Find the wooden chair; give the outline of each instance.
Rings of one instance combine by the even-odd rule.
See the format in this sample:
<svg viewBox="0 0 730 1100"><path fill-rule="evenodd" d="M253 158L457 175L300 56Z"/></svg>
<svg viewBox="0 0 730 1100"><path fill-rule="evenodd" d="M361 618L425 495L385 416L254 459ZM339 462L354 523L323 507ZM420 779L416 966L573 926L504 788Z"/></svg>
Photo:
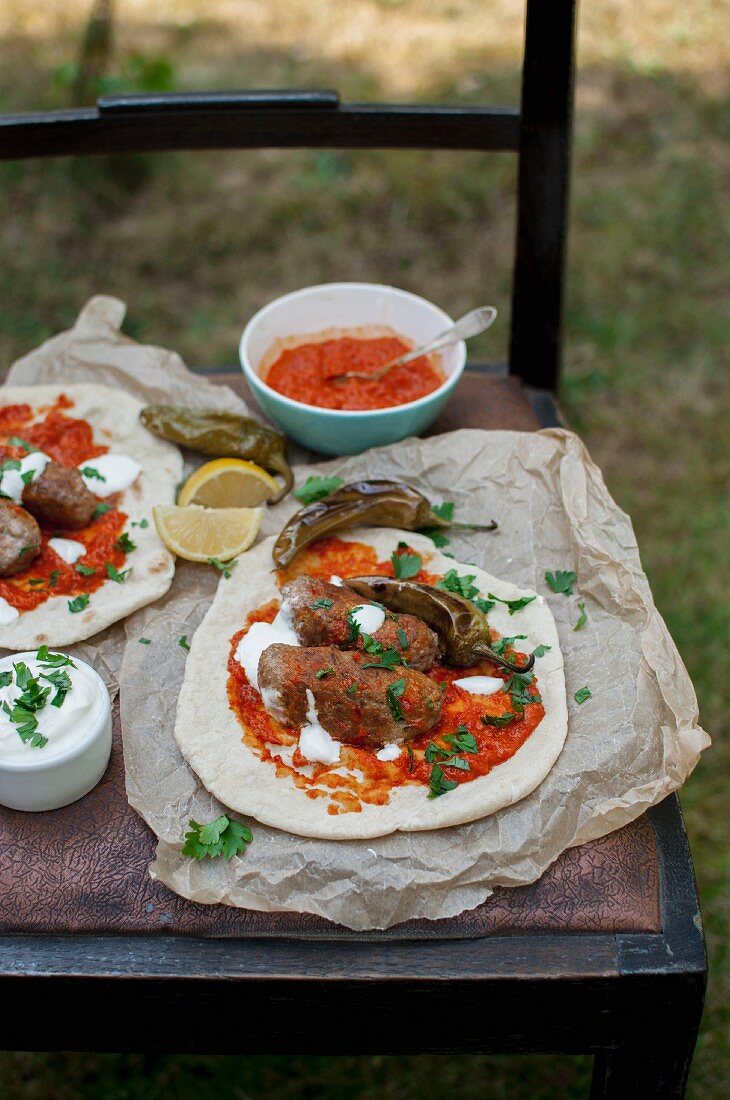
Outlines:
<svg viewBox="0 0 730 1100"><path fill-rule="evenodd" d="M390 935L280 938L187 936L175 934L5 934L0 937L0 984L14 1012L6 1016L3 1039L8 1048L104 1049L352 1053L556 1051L595 1053L592 1097L683 1097L704 1000L706 959L690 853L677 797L671 796L632 826L575 852L548 872L552 901L543 882L501 895L508 914L492 934L472 939L411 939ZM343 104L333 92L257 92L105 97L94 108L0 118L0 158L15 158L185 149L281 147L401 147L514 151L519 157L517 235L508 369L471 365L436 430L467 426L531 429L560 423L555 397L559 377L574 55L574 0L528 1L520 109ZM244 1016L235 1038L197 1029L204 1006ZM32 1035L26 1027L32 1005L54 1020L53 1033ZM140 879L151 848L145 827L135 820ZM106 790L124 802L119 758ZM568 866L578 910L564 911ZM604 893L618 899L619 917L605 912ZM440 1026L458 1019L458 1029Z"/></svg>

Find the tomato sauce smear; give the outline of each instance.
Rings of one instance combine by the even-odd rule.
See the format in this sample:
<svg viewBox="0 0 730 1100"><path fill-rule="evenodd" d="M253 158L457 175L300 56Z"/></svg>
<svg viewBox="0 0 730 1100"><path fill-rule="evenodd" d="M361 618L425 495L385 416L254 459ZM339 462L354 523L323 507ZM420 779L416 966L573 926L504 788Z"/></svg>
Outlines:
<svg viewBox="0 0 730 1100"><path fill-rule="evenodd" d="M349 379L335 383L327 380L330 376L354 370L371 374L411 349L410 343L396 335L373 337L343 336L331 339L306 343L284 350L265 372L264 381L273 389L291 399L304 404L333 409L360 411L391 407L408 403L432 392L444 383L445 376L435 356L422 356L405 365L397 367L379 380Z"/></svg>
<svg viewBox="0 0 730 1100"><path fill-rule="evenodd" d="M339 763L331 766L307 761L298 750L299 729L280 725L265 709L259 694L234 656L239 642L254 622L272 622L279 608L279 600L273 600L250 613L244 626L231 638L228 665L228 701L243 730L243 741L257 756L275 766L277 777L288 777L311 798L329 798L328 813L361 812L363 804L387 805L393 790L406 785L421 785L428 792L433 763L424 759L429 742L435 742L452 754L452 747L443 739L463 726L476 739L477 753L456 753L469 764L469 771L443 765L443 757L437 759L446 780L461 784L473 781L512 757L533 732L546 713L540 701L527 704L520 716L501 728L483 724L482 715L497 716L514 712L508 692L499 691L488 697L474 696L453 683L466 675L488 675L507 680L510 674L487 660L467 669L445 667L437 662L427 675L443 685L443 706L439 722L429 733L404 743L400 756L393 761L378 761L374 751L342 743ZM393 576L391 561L379 563L374 550L364 544L331 537L309 546L295 558L296 574L290 569L279 577L280 584L301 572L327 579L333 574L345 578L367 572ZM417 579L433 584L440 576L422 571ZM540 695L537 679L533 685ZM413 757L404 747L409 744Z"/></svg>
<svg viewBox="0 0 730 1100"><path fill-rule="evenodd" d="M25 570L10 577L0 578L0 596L20 612L30 612L50 598L62 595L72 597L94 592L109 579L106 570L107 562L121 572L126 558L125 552L117 543L128 517L116 507L121 493L104 498L103 503L111 507L82 529L68 530L41 525L41 552ZM74 403L63 393L52 406L33 409L30 405L10 405L0 409L0 464L7 459L20 459L28 452L16 438L47 454L55 461L67 467L74 467L108 452L108 447L94 443L92 426L85 420L65 415ZM85 545L87 552L73 565L66 562L48 545L53 537L72 539ZM78 571L77 566L95 571L87 574Z"/></svg>

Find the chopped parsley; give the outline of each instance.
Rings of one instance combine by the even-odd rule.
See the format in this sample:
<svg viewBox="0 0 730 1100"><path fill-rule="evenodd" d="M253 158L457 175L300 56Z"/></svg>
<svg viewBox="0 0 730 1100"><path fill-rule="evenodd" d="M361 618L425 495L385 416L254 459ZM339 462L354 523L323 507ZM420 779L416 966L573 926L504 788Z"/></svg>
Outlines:
<svg viewBox="0 0 730 1100"><path fill-rule="evenodd" d="M409 579L415 576L420 572L423 563L421 555L411 550L406 542L399 542L397 550L392 555L390 560L394 571L394 575L396 579Z"/></svg>
<svg viewBox="0 0 730 1100"><path fill-rule="evenodd" d="M347 613L347 620L349 628L349 641L356 642L361 634L361 629L359 624L355 618L353 613L358 608L351 608Z"/></svg>
<svg viewBox="0 0 730 1100"><path fill-rule="evenodd" d="M187 651L191 650L187 639L187 635L181 635L178 640L178 645L183 649Z"/></svg>
<svg viewBox="0 0 730 1100"><path fill-rule="evenodd" d="M63 667L65 666L76 667L72 659L65 654L50 652L47 645L42 645L38 650L36 656L37 661L41 664L48 667Z"/></svg>
<svg viewBox="0 0 730 1100"><path fill-rule="evenodd" d="M213 566L222 573L224 579L230 578L232 569L237 565L237 559L227 562L221 562L217 557L209 557L207 560L209 564Z"/></svg>
<svg viewBox="0 0 730 1100"><path fill-rule="evenodd" d="M304 484L293 491L293 496L305 505L310 504L327 496L338 489L344 484L344 480L337 476L309 476Z"/></svg>
<svg viewBox="0 0 730 1100"><path fill-rule="evenodd" d="M54 587L57 585L58 579L60 575L60 570L54 569L51 573L49 577L49 587Z"/></svg>
<svg viewBox="0 0 730 1100"><path fill-rule="evenodd" d="M526 640L527 636L525 635L518 635L514 636L503 637L491 643L491 647L495 653L500 656L504 656L507 649L514 649L514 642L521 640Z"/></svg>
<svg viewBox="0 0 730 1100"><path fill-rule="evenodd" d="M45 679L56 688L56 692L51 701L51 706L57 707L61 707L64 701L66 696L72 687L72 682L69 675L66 670L61 668L49 673L42 673L41 678Z"/></svg>
<svg viewBox="0 0 730 1100"><path fill-rule="evenodd" d="M398 628L396 632L397 638L402 650L405 650L409 648L409 641L408 637L406 633L402 628Z"/></svg>
<svg viewBox="0 0 730 1100"><path fill-rule="evenodd" d="M455 508L455 504L452 502L444 502L441 504L431 506L431 511L440 518L448 522L452 521Z"/></svg>
<svg viewBox="0 0 730 1100"><path fill-rule="evenodd" d="M316 674L316 678L320 680L329 675L334 674L334 666L329 666L324 668L317 670Z"/></svg>
<svg viewBox="0 0 730 1100"><path fill-rule="evenodd" d="M71 613L79 613L89 605L90 597L88 593L84 593L68 601L68 608Z"/></svg>
<svg viewBox="0 0 730 1100"><path fill-rule="evenodd" d="M109 579L117 583L123 583L126 581L127 577L131 571L131 568L123 571L124 572L119 572L111 562L105 562L105 570Z"/></svg>
<svg viewBox="0 0 730 1100"><path fill-rule="evenodd" d="M148 638L144 637L139 637L138 640L139 644L150 645L152 641Z"/></svg>
<svg viewBox="0 0 730 1100"><path fill-rule="evenodd" d="M404 694L406 685L405 680L401 678L388 685L386 692L386 699L392 715L396 721L404 721L404 716L402 706L400 701Z"/></svg>
<svg viewBox="0 0 730 1100"><path fill-rule="evenodd" d="M45 583L44 578L29 578L27 583L31 586L35 587L44 585Z"/></svg>
<svg viewBox="0 0 730 1100"><path fill-rule="evenodd" d="M591 697L591 690L586 686L575 692L574 698L577 704L581 704Z"/></svg>
<svg viewBox="0 0 730 1100"><path fill-rule="evenodd" d="M21 474L21 480L25 486L31 484L34 478L37 471L35 470L28 470Z"/></svg>
<svg viewBox="0 0 730 1100"><path fill-rule="evenodd" d="M97 572L93 567L87 566L83 564L76 564L74 567L76 571L80 574L84 576L89 576L93 575Z"/></svg>
<svg viewBox="0 0 730 1100"><path fill-rule="evenodd" d="M561 571L559 570L554 573L550 572L545 572L545 580L552 591L559 594L569 595L573 594L572 585L577 581L577 574L572 571Z"/></svg>
<svg viewBox="0 0 730 1100"><path fill-rule="evenodd" d="M23 559L26 555L34 551L39 549L38 544L33 544L25 546L21 549L19 555L18 554L19 559Z"/></svg>
<svg viewBox="0 0 730 1100"><path fill-rule="evenodd" d="M391 647L384 648L380 646L380 651L374 655L378 657L377 661L365 663L362 667L365 668L392 669L399 666L407 666L407 663L401 655L395 648ZM370 636L362 636L365 638ZM376 642L376 645L381 645ZM374 639L369 640L374 641Z"/></svg>
<svg viewBox="0 0 730 1100"><path fill-rule="evenodd" d="M533 656L537 659L545 655L546 652L550 651L552 647L548 646L549 645L539 644L533 652Z"/></svg>
<svg viewBox="0 0 730 1100"><path fill-rule="evenodd" d="M318 609L320 608L330 610L334 604L334 600L327 597L316 599L312 604L309 605L311 609Z"/></svg>
<svg viewBox="0 0 730 1100"><path fill-rule="evenodd" d="M116 541L115 545L126 553L130 553L136 549L136 545L125 531L119 537Z"/></svg>
<svg viewBox="0 0 730 1100"><path fill-rule="evenodd" d="M146 529L149 525L149 521L145 518L138 521L131 521L130 526L134 527L138 527L142 529Z"/></svg>
<svg viewBox="0 0 730 1100"><path fill-rule="evenodd" d="M354 696L358 693L359 689L359 685L357 683L353 683L346 688L346 693Z"/></svg>
<svg viewBox="0 0 730 1100"><path fill-rule="evenodd" d="M531 671L513 673L505 684L504 690L510 695L512 703L516 710L522 712L527 704L541 702L541 696L532 693L535 677Z"/></svg>
<svg viewBox="0 0 730 1100"><path fill-rule="evenodd" d="M489 599L506 605L511 616L525 607L536 599L536 596L523 597L512 600L501 598L492 593L488 593Z"/></svg>
<svg viewBox="0 0 730 1100"><path fill-rule="evenodd" d="M580 616L573 629L574 631L578 631L582 629L588 621L588 616L585 610L585 601L578 601L578 607L581 613Z"/></svg>
<svg viewBox="0 0 730 1100"><path fill-rule="evenodd" d="M38 450L31 444L16 435L12 435L6 441L7 445L17 447L24 449L28 454Z"/></svg>
<svg viewBox="0 0 730 1100"><path fill-rule="evenodd" d="M475 575L458 576L455 569L451 569L436 583L435 587L455 593L462 596L467 599L472 600L478 595L479 589L472 583L475 579Z"/></svg>
<svg viewBox="0 0 730 1100"><path fill-rule="evenodd" d="M99 502L96 506L93 513L92 518L96 518L107 513L112 510L112 506L109 504L103 502Z"/></svg>
<svg viewBox="0 0 730 1100"><path fill-rule="evenodd" d="M12 682L12 672L8 671L2 671L0 674L0 688L9 686Z"/></svg>
<svg viewBox="0 0 730 1100"><path fill-rule="evenodd" d="M21 462L17 459L9 458L2 461L0 465L0 474L12 470L19 470L21 467Z"/></svg>
<svg viewBox="0 0 730 1100"><path fill-rule="evenodd" d="M445 534L442 528L435 527L418 528L418 533L426 536L431 539L436 547L442 548L450 544L450 540Z"/></svg>
<svg viewBox="0 0 730 1100"><path fill-rule="evenodd" d="M494 715L486 714L481 716L480 720L484 725L499 728L503 728L513 721L518 717L517 713L511 712L506 712L499 715Z"/></svg>
<svg viewBox="0 0 730 1100"><path fill-rule="evenodd" d="M92 466L83 466L80 471L83 476L91 480L98 480L102 482L106 482L106 478L99 472L99 470Z"/></svg>
<svg viewBox="0 0 730 1100"><path fill-rule="evenodd" d="M444 740L452 746L453 751L464 752L474 754L478 752L478 746L475 736L468 731L466 726L460 724L454 733L445 736Z"/></svg>
<svg viewBox="0 0 730 1100"><path fill-rule="evenodd" d="M453 755L442 761L442 767L453 767L458 770L467 771L471 770L469 762L461 757Z"/></svg>
<svg viewBox="0 0 730 1100"><path fill-rule="evenodd" d="M429 791L428 798L432 799L440 796L456 788L459 784L455 781L446 779L442 768L438 763L434 763L429 778Z"/></svg>
<svg viewBox="0 0 730 1100"><path fill-rule="evenodd" d="M240 853L244 852L247 846L252 840L252 832L247 826L229 818L226 814L203 826L191 818L189 821L190 831L185 834L185 842L182 848L182 854L195 859L215 858L221 855L227 860Z"/></svg>
<svg viewBox="0 0 730 1100"><path fill-rule="evenodd" d="M405 747L408 757L408 771L412 773L414 766L414 755L413 750L409 742L405 742Z"/></svg>

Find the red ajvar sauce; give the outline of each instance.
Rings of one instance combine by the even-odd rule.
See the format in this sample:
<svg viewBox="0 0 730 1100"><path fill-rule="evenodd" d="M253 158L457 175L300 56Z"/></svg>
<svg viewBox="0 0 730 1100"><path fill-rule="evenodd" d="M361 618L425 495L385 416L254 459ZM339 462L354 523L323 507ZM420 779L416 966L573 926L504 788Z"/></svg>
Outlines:
<svg viewBox="0 0 730 1100"><path fill-rule="evenodd" d="M275 599L250 614L244 627L231 640L228 667L228 700L243 729L243 741L257 755L275 766L278 777L288 776L312 798L331 797L328 813L359 812L363 803L385 805L389 800L392 789L414 783L428 788L433 764L425 760L426 747L431 740L452 751L442 739L464 725L477 741L478 753L461 754L471 766L469 771L443 766L444 779L462 784L489 773L492 768L514 756L546 714L540 701L526 705L521 716L501 728L486 726L481 721L481 715L499 715L513 711L509 694L500 691L486 697L472 695L452 683L466 675L490 675L507 680L510 674L486 660L468 670L445 667L437 662L427 675L445 685L443 707L439 723L427 734L408 741L413 753L413 761L405 749L395 761L379 761L373 751L342 743L339 763L331 766L307 761L295 748L290 765L278 756L278 746L291 747L298 743L299 729L281 726L265 709L259 694L250 684L234 653L240 640L254 621L272 622L280 605ZM332 537L315 543L296 556L297 572L279 576L279 584L302 572L327 579L334 573L345 579L365 571L393 575L391 561L377 563L375 552L369 546ZM440 576L421 571L416 579L433 584ZM297 768L311 769L311 776L302 774ZM539 696L537 679L532 686ZM362 772L362 780L352 773Z"/></svg>
<svg viewBox="0 0 730 1100"><path fill-rule="evenodd" d="M395 368L379 380L350 379L339 383L327 382L328 376L352 370L372 372L411 349L409 344L399 336L363 337L344 336L318 342L304 343L283 351L267 370L264 379L269 386L283 395L301 403L330 409L361 410L379 409L408 403L426 395L443 384L445 377L435 357L421 357L403 366Z"/></svg>
<svg viewBox="0 0 730 1100"><path fill-rule="evenodd" d="M105 567L108 562L121 572L127 555L116 543L124 528L128 516L115 507L118 495L103 498L112 509L96 518L85 528L70 530L41 526L41 552L25 570L10 577L0 578L0 596L22 613L32 610L52 597L63 595L72 597L97 590L108 578ZM8 458L21 458L27 453L24 447L6 442L14 435L49 455L56 462L71 468L108 452L108 447L94 444L92 426L85 420L67 416L64 411L73 407L73 402L62 394L52 407L38 410L28 405L7 406L0 409L0 462ZM84 544L88 551L73 565L65 562L49 545L49 539L54 537L69 538ZM96 570L93 574L85 576L76 569L77 565Z"/></svg>

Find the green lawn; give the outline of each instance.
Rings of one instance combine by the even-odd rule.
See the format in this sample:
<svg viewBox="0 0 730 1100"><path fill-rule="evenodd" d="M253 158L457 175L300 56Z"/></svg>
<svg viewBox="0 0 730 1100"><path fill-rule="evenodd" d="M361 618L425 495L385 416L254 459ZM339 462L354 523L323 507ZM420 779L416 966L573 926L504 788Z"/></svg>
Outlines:
<svg viewBox="0 0 730 1100"><path fill-rule="evenodd" d="M721 1098L730 1074L727 777L730 767L727 715L730 529L728 473L727 269L727 32L723 36L721 4L694 0L678 10L669 0L638 7L629 0L607 0L599 6L584 5L581 22L563 402L571 425L584 436L616 499L632 515L654 594L696 683L703 723L715 742L682 795L700 885L711 965L708 1005L690 1085L690 1097ZM0 367L67 324L91 293L113 292L129 302L129 334L178 349L191 364L232 363L241 326L254 309L278 294L312 282L351 278L392 282L433 298L454 314L490 298L504 319L474 347L474 354L495 357L505 352L514 218L514 166L509 158L479 154L263 152L66 160L0 166ZM334 86L347 98L515 102L520 3L502 0L486 11L480 0L356 0L340 18L332 0L254 0L244 7L223 3L216 23L199 0L168 0L155 6L154 23L141 0L121 2L112 77L127 87ZM584 1097L591 1064L587 1058L235 1058L1 1054L0 1094L5 1097L194 1097L437 1097ZM11 0L0 20L0 102L6 111L65 105L85 4L78 0L47 9L35 0Z"/></svg>

